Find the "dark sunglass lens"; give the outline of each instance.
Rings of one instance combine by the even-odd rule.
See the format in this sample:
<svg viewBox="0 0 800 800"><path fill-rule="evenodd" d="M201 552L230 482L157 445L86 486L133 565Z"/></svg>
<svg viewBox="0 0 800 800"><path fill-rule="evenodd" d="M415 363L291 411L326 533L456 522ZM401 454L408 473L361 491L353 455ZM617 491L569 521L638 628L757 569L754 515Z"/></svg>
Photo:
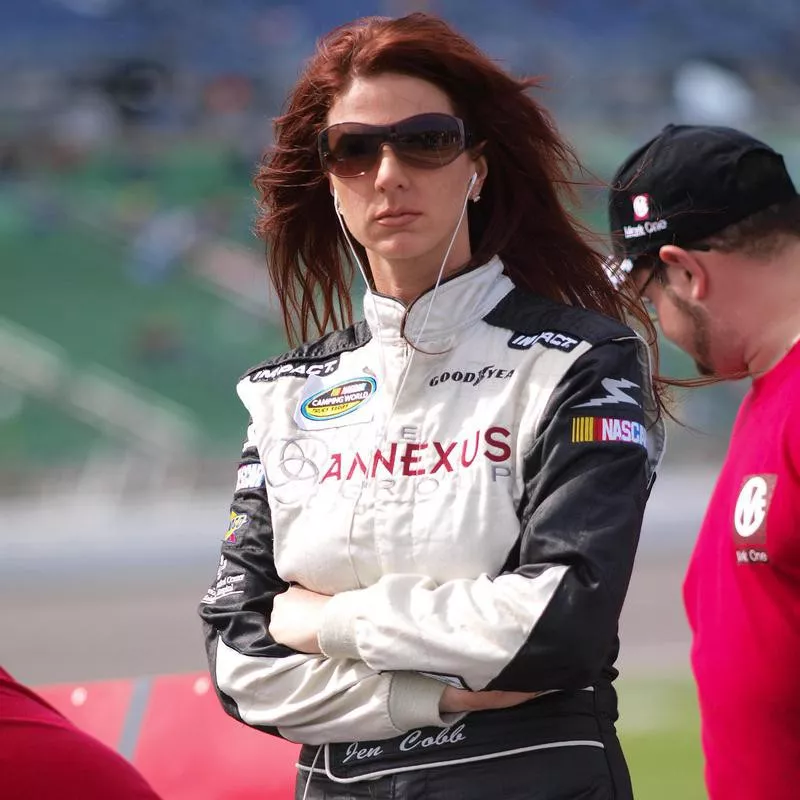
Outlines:
<svg viewBox="0 0 800 800"><path fill-rule="evenodd" d="M344 177L357 176L370 170L374 164L384 138L381 133L376 132L372 133L363 131L333 130L328 135L328 152L325 165L332 173Z"/></svg>
<svg viewBox="0 0 800 800"><path fill-rule="evenodd" d="M460 126L455 118L444 115L422 115L397 126L397 136L396 143L398 150L407 160L419 166L432 167L444 166L452 162L464 150L464 142Z"/></svg>
<svg viewBox="0 0 800 800"><path fill-rule="evenodd" d="M340 177L356 177L370 171L376 165L382 146L387 143L396 152L397 156L410 165L422 168L437 168L451 163L466 148L465 135L461 120L446 114L421 114L390 126L374 126L357 123L343 123L332 126L321 134L319 149L324 169Z"/></svg>

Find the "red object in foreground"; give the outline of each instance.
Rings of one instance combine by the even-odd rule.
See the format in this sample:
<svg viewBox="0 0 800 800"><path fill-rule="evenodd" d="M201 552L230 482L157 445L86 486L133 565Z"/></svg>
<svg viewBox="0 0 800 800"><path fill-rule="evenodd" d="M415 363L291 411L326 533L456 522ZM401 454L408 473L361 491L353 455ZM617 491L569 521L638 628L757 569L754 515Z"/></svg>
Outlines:
<svg viewBox="0 0 800 800"><path fill-rule="evenodd" d="M127 757L164 800L291 800L294 796L295 766L300 746L255 730L235 721L223 711L207 673L192 673L131 680L100 681L81 684L63 684L36 688L39 694L80 728Z"/></svg>
<svg viewBox="0 0 800 800"><path fill-rule="evenodd" d="M77 684L60 684L38 687L35 692L70 720L79 728L113 749L118 749L125 721L131 701L134 683L130 680L112 680Z"/></svg>
<svg viewBox="0 0 800 800"><path fill-rule="evenodd" d="M223 710L206 674L190 674L158 677L154 679L133 758L133 762L165 800L285 800L294 798L295 766L300 746L245 726L228 716Z"/></svg>
<svg viewBox="0 0 800 800"><path fill-rule="evenodd" d="M123 758L108 746L79 728L35 692L15 680L0 668L0 793L5 800L102 800L159 800L142 776Z"/></svg>

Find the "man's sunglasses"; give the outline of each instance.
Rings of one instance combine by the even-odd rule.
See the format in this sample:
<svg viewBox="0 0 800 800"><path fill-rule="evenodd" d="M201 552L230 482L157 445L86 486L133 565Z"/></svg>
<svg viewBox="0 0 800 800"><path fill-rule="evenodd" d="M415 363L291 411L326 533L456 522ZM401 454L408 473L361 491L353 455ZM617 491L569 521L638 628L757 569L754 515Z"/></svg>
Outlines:
<svg viewBox="0 0 800 800"><path fill-rule="evenodd" d="M426 113L407 118L391 125L371 125L354 122L345 122L330 126L320 133L318 139L318 150L323 169L340 178L361 177L377 165L383 145L391 147L398 159L409 166L426 169L436 169L450 164L471 145L471 138L461 119L447 114L437 113Z"/></svg>
<svg viewBox="0 0 800 800"><path fill-rule="evenodd" d="M665 272L666 266L655 254L648 254L632 264L632 269L627 270L632 273L633 281L637 294L642 297L652 281L655 279L663 283L666 279ZM704 243L696 243L689 245L684 245L684 249L705 252L710 252L714 249L711 245Z"/></svg>
<svg viewBox="0 0 800 800"><path fill-rule="evenodd" d="M634 269L633 274L633 282L637 295L644 300L644 294L654 279L660 278L660 274L663 267L660 262L655 261L648 265Z"/></svg>

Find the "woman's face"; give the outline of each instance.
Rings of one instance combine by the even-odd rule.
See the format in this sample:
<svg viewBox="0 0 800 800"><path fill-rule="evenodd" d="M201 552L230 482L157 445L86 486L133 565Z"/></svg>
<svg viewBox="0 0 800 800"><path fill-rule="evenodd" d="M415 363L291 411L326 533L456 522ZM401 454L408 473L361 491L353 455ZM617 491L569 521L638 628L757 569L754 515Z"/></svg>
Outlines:
<svg viewBox="0 0 800 800"><path fill-rule="evenodd" d="M397 275L400 267L405 274L424 272L435 278L457 226L468 192L472 197L478 194L486 173L485 158L475 160L465 151L451 163L433 170L404 164L389 146L384 145L374 166L364 175L345 178L330 175L331 188L338 194L342 214L350 232L366 249L377 288L381 291L380 278L387 270ZM346 91L336 99L329 112L327 125L347 122L387 125L424 113L455 114L448 96L436 86L421 79L388 72L379 76L355 79ZM445 269L446 273L463 266L470 258L469 237L465 214ZM477 180L470 192L470 181L476 172Z"/></svg>

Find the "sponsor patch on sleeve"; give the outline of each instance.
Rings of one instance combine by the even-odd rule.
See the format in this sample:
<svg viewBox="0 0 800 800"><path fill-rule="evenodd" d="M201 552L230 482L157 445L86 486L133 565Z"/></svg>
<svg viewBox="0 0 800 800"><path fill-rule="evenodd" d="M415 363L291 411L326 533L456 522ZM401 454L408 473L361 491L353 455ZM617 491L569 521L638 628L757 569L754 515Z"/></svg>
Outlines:
<svg viewBox="0 0 800 800"><path fill-rule="evenodd" d="M529 349L538 344L547 348L559 350L563 352L571 352L580 342L580 340L563 332L555 331L542 331L535 334L529 334L518 332L513 333L508 342L508 347L512 349L523 350Z"/></svg>
<svg viewBox="0 0 800 800"><path fill-rule="evenodd" d="M237 544L237 533L248 521L248 516L245 514L236 514L235 512L231 511L229 519L229 524L224 537L224 542L231 544Z"/></svg>
<svg viewBox="0 0 800 800"><path fill-rule="evenodd" d="M270 382L282 377L294 377L307 378L313 375L320 376L330 375L338 369L340 360L339 355L323 361L310 362L300 361L294 362L290 361L273 367L262 368L250 374L249 378L250 382Z"/></svg>
<svg viewBox="0 0 800 800"><path fill-rule="evenodd" d="M256 434L255 427L252 422L248 425L246 437L242 449L245 450L257 447L257 438Z"/></svg>
<svg viewBox="0 0 800 800"><path fill-rule="evenodd" d="M262 463L258 462L257 463L247 464L240 466L237 473L237 477L235 489L236 492L252 489L259 488L265 485L265 475Z"/></svg>
<svg viewBox="0 0 800 800"><path fill-rule="evenodd" d="M646 427L641 423L627 419L586 416L572 418L571 442L575 443L598 442L618 442L635 444L646 448Z"/></svg>
<svg viewBox="0 0 800 800"><path fill-rule="evenodd" d="M225 574L228 563L226 558L222 555L214 585L210 587L201 601L201 603L208 605L214 605L218 599L231 595L235 595L242 594L245 580L245 576L243 573L233 574Z"/></svg>
<svg viewBox="0 0 800 800"><path fill-rule="evenodd" d="M304 388L293 416L296 426L302 430L314 430L331 427L339 427L372 422L374 409L370 402L375 396L378 390L378 383L374 376L365 373L345 380L325 379L312 375Z"/></svg>

